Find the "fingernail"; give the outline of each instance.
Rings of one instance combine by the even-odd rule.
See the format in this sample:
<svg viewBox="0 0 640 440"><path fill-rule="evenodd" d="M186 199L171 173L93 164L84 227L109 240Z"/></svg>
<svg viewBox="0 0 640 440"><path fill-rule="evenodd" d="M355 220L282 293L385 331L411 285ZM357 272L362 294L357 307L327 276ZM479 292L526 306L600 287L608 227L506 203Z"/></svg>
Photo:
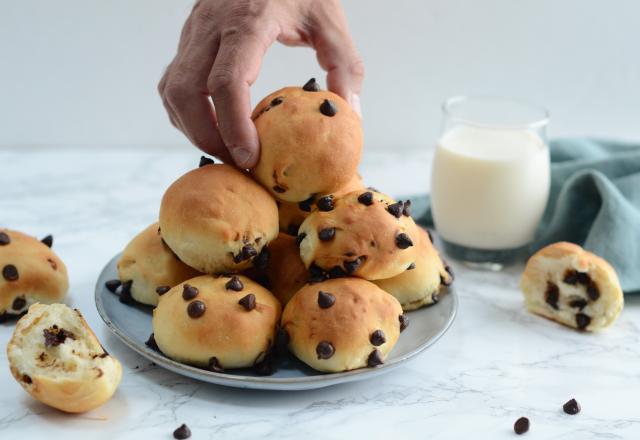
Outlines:
<svg viewBox="0 0 640 440"><path fill-rule="evenodd" d="M251 151L245 148L240 147L232 150L231 153L233 158L235 162L238 166L245 166L250 160L252 156Z"/></svg>
<svg viewBox="0 0 640 440"><path fill-rule="evenodd" d="M362 117L361 110L359 94L352 93L351 96L350 103L354 111L361 117Z"/></svg>

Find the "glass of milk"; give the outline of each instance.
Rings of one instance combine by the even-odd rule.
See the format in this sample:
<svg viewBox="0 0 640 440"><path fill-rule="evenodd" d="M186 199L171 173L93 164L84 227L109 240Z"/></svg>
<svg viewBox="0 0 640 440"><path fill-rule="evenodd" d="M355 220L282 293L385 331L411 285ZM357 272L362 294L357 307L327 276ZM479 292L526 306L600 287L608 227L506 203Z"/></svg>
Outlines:
<svg viewBox="0 0 640 440"><path fill-rule="evenodd" d="M445 252L451 257L474 266L496 270L518 258L532 240L547 203L550 183L550 163L546 132L549 116L546 110L529 103L510 99L455 97L446 101L443 107L444 116L443 127L434 158L432 174L432 207L435 226L442 239Z"/></svg>

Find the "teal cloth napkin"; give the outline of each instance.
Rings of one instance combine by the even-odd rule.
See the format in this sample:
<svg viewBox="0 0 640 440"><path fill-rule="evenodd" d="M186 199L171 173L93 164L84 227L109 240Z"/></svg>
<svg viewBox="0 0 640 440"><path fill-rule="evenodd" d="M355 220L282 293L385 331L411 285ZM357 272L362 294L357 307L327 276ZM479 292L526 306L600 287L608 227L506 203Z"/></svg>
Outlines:
<svg viewBox="0 0 640 440"><path fill-rule="evenodd" d="M625 293L640 293L640 144L636 144L606 140L584 139L558 139L550 142L551 164L551 187L549 201L534 242L531 247L531 253L548 244L559 241L568 241L576 243L605 259L615 268ZM417 221L426 226L433 227L429 195L423 195L412 198L412 208Z"/></svg>

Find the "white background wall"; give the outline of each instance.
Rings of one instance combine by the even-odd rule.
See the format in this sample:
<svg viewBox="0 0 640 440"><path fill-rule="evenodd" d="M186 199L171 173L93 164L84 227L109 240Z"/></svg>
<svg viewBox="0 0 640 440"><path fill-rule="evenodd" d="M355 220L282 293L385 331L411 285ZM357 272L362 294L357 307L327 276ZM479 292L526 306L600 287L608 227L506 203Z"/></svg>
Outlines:
<svg viewBox="0 0 640 440"><path fill-rule="evenodd" d="M540 0L532 1L492 0L366 1L344 0L344 4L354 37L365 61L368 72L362 99L367 148L395 148L432 144L439 130L441 101L452 94L491 94L530 98L548 107L552 115L551 135L597 135L640 140L640 1L568 0ZM189 0L20 0L0 2L0 146L188 145L169 123L156 92L156 83L175 50L179 31L193 1ZM266 57L260 78L254 87L254 103L269 91L290 84L302 84L311 76L322 76L310 49L293 49L275 45Z"/></svg>

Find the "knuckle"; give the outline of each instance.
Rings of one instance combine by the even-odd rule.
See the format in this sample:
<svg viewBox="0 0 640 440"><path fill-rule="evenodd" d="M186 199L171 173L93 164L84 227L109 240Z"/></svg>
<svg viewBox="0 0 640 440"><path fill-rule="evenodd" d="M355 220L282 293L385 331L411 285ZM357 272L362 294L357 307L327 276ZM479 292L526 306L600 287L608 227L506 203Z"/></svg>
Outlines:
<svg viewBox="0 0 640 440"><path fill-rule="evenodd" d="M215 67L208 79L207 85L210 92L214 93L229 89L235 81L236 77L232 69L226 66Z"/></svg>
<svg viewBox="0 0 640 440"><path fill-rule="evenodd" d="M184 84L171 81L168 81L165 86L163 96L167 102L177 109L182 108L187 102L189 98L190 93L188 89Z"/></svg>

